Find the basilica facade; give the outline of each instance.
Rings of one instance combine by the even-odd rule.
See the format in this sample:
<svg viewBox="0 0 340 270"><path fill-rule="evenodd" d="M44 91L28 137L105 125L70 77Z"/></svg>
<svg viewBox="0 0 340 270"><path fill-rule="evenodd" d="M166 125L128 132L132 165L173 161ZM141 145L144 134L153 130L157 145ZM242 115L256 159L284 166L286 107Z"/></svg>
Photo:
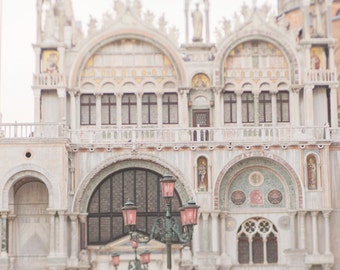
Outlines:
<svg viewBox="0 0 340 270"><path fill-rule="evenodd" d="M191 241L172 243L172 269L203 270L232 269L238 270L289 269L340 269L340 203L339 196L340 134L338 114L339 87L337 70L340 66L339 31L336 27L340 21L340 1L322 0L278 0L278 11L275 16L268 6L244 6L233 20L224 18L220 28L211 31L210 1L176 1L183 5L185 42L179 43L179 30L168 26L166 18L142 7L142 1L113 1L113 9L104 14L101 22L91 16L86 34L82 32L73 13L72 0L37 0L37 40L33 46L36 62L32 88L34 95L34 124L1 124L0 145L2 151L0 166L0 238L1 242L0 269L25 270L59 269L104 270L114 269L110 258L113 253L120 253L120 263L117 269L127 269L134 255L128 230L123 221L122 208L129 199L138 207L136 228L142 234L151 235L155 219L165 214L165 204L160 191L160 181L166 174L176 178L174 197L171 201L171 213L181 229L179 208L192 199L201 208ZM151 253L150 270L167 269L167 245L155 238L138 246L138 253L148 249ZM216 1L224 9L227 4Z"/></svg>

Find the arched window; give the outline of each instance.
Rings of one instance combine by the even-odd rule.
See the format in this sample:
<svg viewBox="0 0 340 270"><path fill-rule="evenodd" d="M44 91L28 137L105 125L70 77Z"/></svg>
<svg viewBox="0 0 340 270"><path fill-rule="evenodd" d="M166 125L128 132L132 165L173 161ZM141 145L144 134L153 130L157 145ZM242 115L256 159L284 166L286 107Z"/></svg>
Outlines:
<svg viewBox="0 0 340 270"><path fill-rule="evenodd" d="M96 123L96 100L94 95L92 94L82 94L80 98L80 107L81 113L80 111L81 117L81 125L95 125Z"/></svg>
<svg viewBox="0 0 340 270"><path fill-rule="evenodd" d="M259 98L259 112L260 122L263 123L268 123L272 122L272 108L271 95L268 91L264 91L260 93Z"/></svg>
<svg viewBox="0 0 340 270"><path fill-rule="evenodd" d="M178 98L176 93L165 93L162 98L163 114L163 124L177 124L178 122Z"/></svg>
<svg viewBox="0 0 340 270"><path fill-rule="evenodd" d="M238 241L238 260L240 264L253 264L274 263L278 263L278 245L277 241L278 233L276 227L269 220L262 218L257 217L246 220L239 228L237 233Z"/></svg>
<svg viewBox="0 0 340 270"><path fill-rule="evenodd" d="M236 123L237 119L237 107L236 94L233 92L231 92L227 91L226 93L225 91L223 95L224 99L224 122L227 123Z"/></svg>
<svg viewBox="0 0 340 270"><path fill-rule="evenodd" d="M242 101L242 122L245 123L254 123L254 95L250 92L244 92L241 97Z"/></svg>
<svg viewBox="0 0 340 270"><path fill-rule="evenodd" d="M158 117L157 108L157 98L156 94L150 93L144 93L142 99L142 120L143 124L157 124L157 115Z"/></svg>
<svg viewBox="0 0 340 270"><path fill-rule="evenodd" d="M137 124L137 102L135 94L124 94L122 98L122 124L129 125L133 124Z"/></svg>
<svg viewBox="0 0 340 270"><path fill-rule="evenodd" d="M277 94L277 121L280 122L289 122L290 120L289 101L289 92L287 91L279 91Z"/></svg>
<svg viewBox="0 0 340 270"><path fill-rule="evenodd" d="M101 100L101 108L102 124L105 125L115 125L116 123L116 98L114 94L103 94Z"/></svg>
<svg viewBox="0 0 340 270"><path fill-rule="evenodd" d="M124 228L122 213L121 208L127 200L133 201L137 207L137 230L148 235L150 234L155 221L159 217L165 215L165 201L162 197L159 181L162 176L152 171L139 168L130 168L113 173L107 177L97 186L90 199L88 207L88 244L92 245L105 244L128 234L127 228ZM172 215L180 226L179 208L182 204L176 191L175 195L171 202Z"/></svg>

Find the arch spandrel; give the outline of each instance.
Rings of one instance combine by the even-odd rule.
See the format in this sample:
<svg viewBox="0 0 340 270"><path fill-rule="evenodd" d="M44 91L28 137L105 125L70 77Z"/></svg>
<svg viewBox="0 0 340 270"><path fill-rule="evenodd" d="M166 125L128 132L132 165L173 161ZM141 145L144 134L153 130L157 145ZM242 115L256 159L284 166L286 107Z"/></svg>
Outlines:
<svg viewBox="0 0 340 270"><path fill-rule="evenodd" d="M75 212L86 213L89 200L95 189L101 181L111 174L120 170L131 168L141 168L151 170L161 175L172 174L177 180L175 186L182 202L186 202L190 199L195 199L195 195L193 189L180 171L161 159L150 155L142 155L137 157L130 155L123 155L110 158L103 162L101 166L99 166L84 178L77 190L73 203L72 210Z"/></svg>
<svg viewBox="0 0 340 270"><path fill-rule="evenodd" d="M215 204L215 210L227 210L229 198L228 199L229 190L236 175L250 167L259 167L266 168L271 171L280 176L285 182L283 183L285 187L286 197L289 201L286 204L289 209L298 209L302 208L303 199L302 186L301 182L292 167L285 161L281 158L271 154L269 155L263 152L252 152L250 153L241 155L235 158L228 164L227 164L219 175L214 188L214 201L218 203Z"/></svg>
<svg viewBox="0 0 340 270"><path fill-rule="evenodd" d="M134 41L143 44L148 44L149 48L153 47L161 53L165 68L171 66L170 70L172 75L175 78L170 81L176 81L178 86L185 85L186 81L185 71L181 57L178 48L168 39L156 32L145 29L133 28L121 28L123 29L108 30L101 33L90 39L79 48L79 52L71 68L70 72L69 83L70 87L78 88L81 83L85 71L90 70L91 66L95 64L95 59L92 57L105 48L107 48L109 44L117 44L122 41ZM118 75L115 73L111 73L115 70L110 70L111 66L109 66L98 74L92 72L92 76L100 75L105 77L103 78L100 77L96 80L98 85L100 85L101 80L105 78L107 71L111 77ZM157 80L163 77L165 82L167 77L169 82L169 74L161 70L161 75ZM160 66L155 65L148 67L156 69L153 73L158 72L157 70ZM145 51L140 55L145 54ZM150 73L155 78L154 74Z"/></svg>

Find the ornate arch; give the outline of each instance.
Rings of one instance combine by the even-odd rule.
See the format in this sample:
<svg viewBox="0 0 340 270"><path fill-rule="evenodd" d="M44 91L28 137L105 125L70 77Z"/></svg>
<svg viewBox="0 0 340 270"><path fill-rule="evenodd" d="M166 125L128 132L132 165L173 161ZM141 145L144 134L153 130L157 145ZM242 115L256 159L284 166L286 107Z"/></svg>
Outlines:
<svg viewBox="0 0 340 270"><path fill-rule="evenodd" d="M177 49L170 41L161 36L155 32L146 29L128 28L123 28L114 30L110 29L105 31L95 36L87 41L79 51L74 61L70 71L69 84L70 88L77 88L80 81L81 72L89 59L94 53L102 47L112 42L117 41L123 39L137 39L152 44L162 51L170 60L175 70L178 75L178 83L185 86L186 82L185 70L181 59Z"/></svg>
<svg viewBox="0 0 340 270"><path fill-rule="evenodd" d="M0 209L8 208L10 193L11 190L16 183L25 178L34 178L39 180L45 184L48 191L49 197L49 205L48 207L52 209L57 208L61 206L61 193L59 188L52 183L58 183L55 177L42 168L31 164L24 165L18 166L12 169L5 174L2 178L7 180L0 185L0 190L2 190L2 199L0 200L1 206L0 204Z"/></svg>
<svg viewBox="0 0 340 270"><path fill-rule="evenodd" d="M76 193L73 203L72 210L75 212L86 212L89 200L97 185L106 177L114 172L124 169L133 167L146 168L162 175L171 174L179 181L176 181L176 189L182 201L186 201L190 198L195 198L195 194L192 188L184 178L184 175L179 170L160 158L145 154L141 155L125 154L123 155L115 156L108 159L86 176L81 183Z"/></svg>
<svg viewBox="0 0 340 270"><path fill-rule="evenodd" d="M216 62L215 70L223 70L223 65L226 58L234 48L240 44L248 41L255 40L265 41L274 45L278 48L284 53L287 58L290 64L291 84L299 84L301 77L301 71L297 56L292 46L291 45L290 38L284 38L288 37L279 32L271 30L270 29L268 33L268 27L265 31L257 28L237 32L233 34L224 41L219 48L218 52L216 56ZM215 79L223 83L223 72L219 72L221 77Z"/></svg>
<svg viewBox="0 0 340 270"><path fill-rule="evenodd" d="M233 176L245 168L251 166L260 166L269 168L275 171L285 179L287 188L291 198L289 205L290 209L298 209L303 207L303 188L298 176L290 165L283 159L270 153L262 152L258 152L250 152L244 153L236 157L223 168L218 177L214 189L214 210L226 210L227 191L232 181Z"/></svg>

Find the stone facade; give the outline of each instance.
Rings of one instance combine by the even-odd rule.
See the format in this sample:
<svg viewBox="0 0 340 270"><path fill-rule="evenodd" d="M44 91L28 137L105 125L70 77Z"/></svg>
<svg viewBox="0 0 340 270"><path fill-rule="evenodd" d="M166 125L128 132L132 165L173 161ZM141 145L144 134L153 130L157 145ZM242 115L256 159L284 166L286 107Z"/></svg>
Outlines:
<svg viewBox="0 0 340 270"><path fill-rule="evenodd" d="M216 43L210 41L208 0L195 8L194 4L184 0L185 22L185 44L178 45L178 29L168 28L164 15L157 20L152 11L142 12L141 1L114 1L114 10L104 15L101 28L95 18L91 18L86 35L80 31L73 15L72 1L37 0L37 40L33 47L36 54L36 70L33 83L35 107L35 121L31 124L1 124L0 201L0 269L76 269L111 270L111 253L120 252L120 269L125 269L134 257L128 233L122 222L121 207L129 198L137 204L139 212L137 230L150 234L154 220L164 213L164 202L160 195L159 180L163 175L172 174L176 179L176 193L172 203L173 217L179 222L178 208L191 198L200 206L198 224L195 228L192 241L184 245L177 243L172 244L172 268L204 270L231 269L340 269L340 233L338 229L340 202L337 195L340 188L337 177L340 157L338 119L338 100L339 32L337 28L340 1L279 1L279 16L272 17L268 7L242 7L241 18L235 17L233 21L225 20L222 29L215 29ZM153 239L137 249L151 251L150 269L166 269L166 245Z"/></svg>

